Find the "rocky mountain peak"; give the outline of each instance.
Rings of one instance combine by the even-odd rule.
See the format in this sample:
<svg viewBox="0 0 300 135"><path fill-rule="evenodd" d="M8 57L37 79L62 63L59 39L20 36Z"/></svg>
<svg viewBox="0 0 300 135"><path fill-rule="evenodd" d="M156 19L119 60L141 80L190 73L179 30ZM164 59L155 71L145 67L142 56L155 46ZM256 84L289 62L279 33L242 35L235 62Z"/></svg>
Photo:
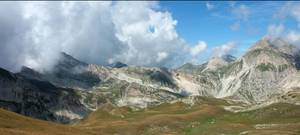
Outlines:
<svg viewBox="0 0 300 135"><path fill-rule="evenodd" d="M236 57L235 57L231 55L228 54L226 55L211 58L207 63L205 71L206 70L214 70L219 68L223 66L225 66L232 62L236 60Z"/></svg>
<svg viewBox="0 0 300 135"><path fill-rule="evenodd" d="M193 64L188 62L189 63L186 63L177 68L177 70L187 70L188 71L194 68L195 64L194 66Z"/></svg>
<svg viewBox="0 0 300 135"><path fill-rule="evenodd" d="M189 73L198 73L202 72L202 71L205 67L207 63L206 63L199 65L195 65L191 63L187 63L183 65L176 69L179 71Z"/></svg>
<svg viewBox="0 0 300 135"><path fill-rule="evenodd" d="M118 62L113 63L107 66L114 68L118 68L127 67L128 65L118 61Z"/></svg>
<svg viewBox="0 0 300 135"><path fill-rule="evenodd" d="M35 71L35 70L25 66L22 66L21 71L18 73L16 74L23 76L28 77L26 78L36 79L40 80L42 75L42 74L37 71Z"/></svg>
<svg viewBox="0 0 300 135"><path fill-rule="evenodd" d="M225 54L227 55L223 55L221 58L226 61L229 62L235 61L237 58L236 57L229 54Z"/></svg>
<svg viewBox="0 0 300 135"><path fill-rule="evenodd" d="M243 58L248 65L257 66L255 65L266 64L271 64L276 66L283 65L293 65L294 58L293 57L295 53L296 47L290 44L284 40L280 38L276 38L272 39L273 38L264 37L264 38L255 43L255 44L243 57Z"/></svg>
<svg viewBox="0 0 300 135"><path fill-rule="evenodd" d="M250 51L254 50L263 49L267 49L281 52L282 53L293 55L297 49L296 48L296 47L292 45L285 40L281 38L275 38L265 37L263 38L257 42L255 44L250 50Z"/></svg>
<svg viewBox="0 0 300 135"><path fill-rule="evenodd" d="M255 43L254 46L251 47L250 50L254 50L259 49L271 47L271 45L270 38L266 37L263 38Z"/></svg>
<svg viewBox="0 0 300 135"><path fill-rule="evenodd" d="M61 52L60 57L60 58L56 67L61 67L65 68L69 69L67 68L72 68L78 66L85 66L89 65L85 63L76 59L70 55L64 52Z"/></svg>
<svg viewBox="0 0 300 135"><path fill-rule="evenodd" d="M60 58L57 63L54 67L51 72L46 72L42 73L35 70L27 67L23 67L21 71L22 72L17 73L17 74L26 78L39 80L42 81L48 81L57 86L64 88L86 89L88 89L99 83L101 80L99 76L94 72L89 70L93 69L87 64L78 60L71 56L63 52L60 54Z"/></svg>

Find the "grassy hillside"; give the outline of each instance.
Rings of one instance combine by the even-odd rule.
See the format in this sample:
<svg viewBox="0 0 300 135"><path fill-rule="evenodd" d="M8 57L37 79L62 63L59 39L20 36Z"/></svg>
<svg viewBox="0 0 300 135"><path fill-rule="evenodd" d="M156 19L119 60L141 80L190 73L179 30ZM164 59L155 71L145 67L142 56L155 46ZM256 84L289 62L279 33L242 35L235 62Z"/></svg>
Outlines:
<svg viewBox="0 0 300 135"><path fill-rule="evenodd" d="M300 106L288 104L275 104L265 108L253 111L240 113L234 113L226 111L220 106L227 104L221 100L209 99L201 99L198 104L192 107L180 102L172 104L163 104L157 107L137 112L131 112L128 108L105 110L107 111L100 110L93 113L88 118L78 125L75 126L81 129L88 129L92 132L104 134L114 134L116 133L124 135L137 134L169 134L206 135L216 135L223 134L227 135L250 134L272 134L276 133L281 134L300 134Z"/></svg>
<svg viewBox="0 0 300 135"><path fill-rule="evenodd" d="M228 103L222 100L205 98L198 98L196 105L192 106L179 102L171 104L166 103L159 106L139 111L133 111L129 108L125 107L116 107L110 104L106 104L103 108L93 112L90 116L79 123L72 125L62 125L34 119L22 116L8 111L0 110L0 133L11 135L20 134L30 135L41 134L49 134L94 135L110 134L123 135L131 135L140 134L149 135L153 134L180 135L184 134L189 135L218 135L222 134L227 135L254 135L266 135L270 134L291 135L295 135L300 134L300 106L282 103L274 104L265 108L248 112L234 113L224 110L222 106L228 104Z"/></svg>
<svg viewBox="0 0 300 135"><path fill-rule="evenodd" d="M64 134L81 135L87 133L86 131L82 131L79 129L74 128L70 126L63 125L50 122L46 121L39 120L32 118L20 115L19 114L0 109L0 134L3 135L66 135Z"/></svg>

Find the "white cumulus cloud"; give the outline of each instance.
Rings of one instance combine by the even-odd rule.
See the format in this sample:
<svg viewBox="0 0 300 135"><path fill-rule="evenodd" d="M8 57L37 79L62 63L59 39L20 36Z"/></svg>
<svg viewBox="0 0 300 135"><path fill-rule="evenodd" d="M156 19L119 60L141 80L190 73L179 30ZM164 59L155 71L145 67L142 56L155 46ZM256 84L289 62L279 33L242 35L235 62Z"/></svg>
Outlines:
<svg viewBox="0 0 300 135"><path fill-rule="evenodd" d="M116 61L120 61L129 64L147 66L162 66L173 67L184 63L190 56L190 47L177 33L176 28L177 22L169 11L163 11L159 9L159 3L155 2L113 2L103 1L101 2L1 2L0 7L0 39L1 43L0 58L0 66L15 71L19 69L23 65L42 70L46 70L51 69L51 66L55 64L61 51L66 52L79 59L88 63L103 64L107 64ZM192 55L199 54L204 47L198 46L194 47Z"/></svg>
<svg viewBox="0 0 300 135"><path fill-rule="evenodd" d="M203 41L198 41L198 44L190 48L190 54L193 56L195 56L199 54L204 51L207 47L207 44Z"/></svg>
<svg viewBox="0 0 300 135"><path fill-rule="evenodd" d="M157 58L156 61L159 62L163 60L168 57L168 53L164 52L160 52L157 54Z"/></svg>

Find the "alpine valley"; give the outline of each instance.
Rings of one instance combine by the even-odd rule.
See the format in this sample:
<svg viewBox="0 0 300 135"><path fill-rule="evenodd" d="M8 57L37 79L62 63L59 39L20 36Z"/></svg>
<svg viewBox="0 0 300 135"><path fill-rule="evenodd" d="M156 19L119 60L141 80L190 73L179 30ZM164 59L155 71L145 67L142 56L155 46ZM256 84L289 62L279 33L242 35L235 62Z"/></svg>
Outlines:
<svg viewBox="0 0 300 135"><path fill-rule="evenodd" d="M80 61L69 55L62 52L59 60L51 72L41 72L24 66L20 72L14 73L0 67L0 117L0 134L7 135L117 135L156 135L160 134L177 135L185 134L190 135L295 135L300 134L300 53L299 49L279 38L275 39L263 38L255 43L240 59L230 55L224 55L220 57L214 57L199 66L187 63L176 69L153 67L130 66L120 62L105 66L90 64Z"/></svg>

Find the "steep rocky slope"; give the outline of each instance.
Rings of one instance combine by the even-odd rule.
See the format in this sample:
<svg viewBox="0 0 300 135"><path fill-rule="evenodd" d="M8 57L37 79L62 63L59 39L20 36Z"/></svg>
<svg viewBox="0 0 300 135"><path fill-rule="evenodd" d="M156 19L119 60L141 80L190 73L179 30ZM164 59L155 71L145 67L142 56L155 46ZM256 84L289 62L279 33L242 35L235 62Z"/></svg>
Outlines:
<svg viewBox="0 0 300 135"><path fill-rule="evenodd" d="M221 83L224 72L224 68L233 65L236 59L234 56L228 55L223 55L225 56L218 57L214 57L208 61L203 64L199 65L186 64L173 71L176 75L174 77L176 81L176 82L180 88L184 90L191 95L197 95L204 96L217 97L217 96L219 92L222 87Z"/></svg>
<svg viewBox="0 0 300 135"><path fill-rule="evenodd" d="M52 121L65 123L77 119L81 119L85 116L92 110L88 107L81 101L82 98L76 90L64 88L60 88L53 85L51 83L38 80L23 78L22 76L16 75L7 71L3 69L0 69L0 104L2 108L22 114L33 117Z"/></svg>

